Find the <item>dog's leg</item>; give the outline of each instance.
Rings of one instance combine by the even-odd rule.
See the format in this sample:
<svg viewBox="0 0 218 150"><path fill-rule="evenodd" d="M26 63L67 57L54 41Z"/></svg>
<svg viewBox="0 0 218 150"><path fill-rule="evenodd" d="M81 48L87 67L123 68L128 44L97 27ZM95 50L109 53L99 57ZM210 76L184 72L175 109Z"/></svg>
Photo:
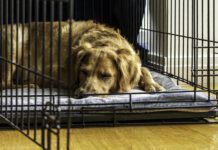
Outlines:
<svg viewBox="0 0 218 150"><path fill-rule="evenodd" d="M47 76L50 76L50 70L52 67L52 73L53 79L56 79L54 80L50 80L46 79L42 81L42 77L38 82L41 87L48 88L50 87L59 88L59 87L64 89L67 88L68 88L68 75L66 69L66 67L62 66L63 65L59 66L55 63L52 65L48 64L50 65L45 66L45 71ZM60 78L58 78L59 75L58 74L60 71Z"/></svg>
<svg viewBox="0 0 218 150"><path fill-rule="evenodd" d="M140 87L144 90L148 92L152 92L165 91L165 89L160 85L154 81L151 74L147 68L142 67L141 70L141 74L142 72L141 78L139 84Z"/></svg>
<svg viewBox="0 0 218 150"><path fill-rule="evenodd" d="M0 89L13 88L15 88L15 86L13 82L13 76L17 68L15 64L19 64L21 57L20 52L21 54L22 48L22 35L21 28L18 28L18 33L15 25L11 26L12 25L8 26L7 31L4 27L2 37L3 41L2 46L3 44L2 55L5 60L2 61L2 74L1 85ZM18 40L17 38L18 35Z"/></svg>
<svg viewBox="0 0 218 150"><path fill-rule="evenodd" d="M15 65L14 65L9 62L10 63L4 62L6 63L2 65L4 65L2 75L2 81L1 85L2 87L0 88L4 89L6 88L10 88L12 87L13 89L13 75L16 70L16 69ZM16 63L15 58L16 60L16 52L11 53L13 54L8 54L8 58L5 59L12 61L10 62L15 63Z"/></svg>
<svg viewBox="0 0 218 150"><path fill-rule="evenodd" d="M8 27L8 31L3 32L3 43L2 55L5 60L2 60L2 74L1 87L0 87L1 89L10 88L13 84L13 75L16 69L16 67L11 63L16 63L16 58L17 54L16 49L16 43L11 43L13 42L16 35L13 31L12 31L14 35L12 36L11 31L11 27ZM8 35L6 40L6 34Z"/></svg>
<svg viewBox="0 0 218 150"><path fill-rule="evenodd" d="M17 85L12 85L14 89L15 88L41 88L36 84L26 84L20 85L21 84Z"/></svg>
<svg viewBox="0 0 218 150"><path fill-rule="evenodd" d="M35 84L25 82L13 84L15 83L13 82L12 77L16 70L16 66L13 65L12 67L11 64L10 64L5 64L5 67L3 68L6 68L6 65L7 65L7 69L6 69L4 69L3 76L2 84L0 84L1 85L3 85L0 88L1 89L14 88L12 89L19 88L39 88L39 86Z"/></svg>

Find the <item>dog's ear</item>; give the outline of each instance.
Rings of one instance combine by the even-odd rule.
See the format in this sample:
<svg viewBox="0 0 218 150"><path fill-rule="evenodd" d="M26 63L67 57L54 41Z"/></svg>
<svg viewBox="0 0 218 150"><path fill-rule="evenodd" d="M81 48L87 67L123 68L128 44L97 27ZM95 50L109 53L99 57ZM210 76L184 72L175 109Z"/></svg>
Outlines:
<svg viewBox="0 0 218 150"><path fill-rule="evenodd" d="M141 75L140 66L141 68L140 60L137 54L126 49L121 49L117 50L117 66L119 71L120 77L118 81L118 91L121 92L126 92L130 90L136 85L137 85Z"/></svg>
<svg viewBox="0 0 218 150"><path fill-rule="evenodd" d="M68 70L70 67L71 71L70 77L71 79L72 87L73 89L77 88L79 79L78 76L79 78L79 72L80 68L79 70L82 61L83 61L86 56L88 56L89 52L86 48L87 47L82 46L78 46L76 47L72 47L72 54L69 56L68 57L66 61L67 65L66 63Z"/></svg>

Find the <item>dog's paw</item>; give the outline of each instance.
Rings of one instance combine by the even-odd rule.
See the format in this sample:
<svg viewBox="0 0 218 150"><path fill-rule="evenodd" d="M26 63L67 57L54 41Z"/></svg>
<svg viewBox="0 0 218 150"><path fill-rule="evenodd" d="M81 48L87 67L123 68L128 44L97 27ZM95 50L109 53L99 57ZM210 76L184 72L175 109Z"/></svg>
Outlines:
<svg viewBox="0 0 218 150"><path fill-rule="evenodd" d="M13 83L12 88L16 89L17 88L31 88L29 89L34 88L35 88L39 89L40 87L36 84L22 84L24 85L20 84L18 85L14 84Z"/></svg>
<svg viewBox="0 0 218 150"><path fill-rule="evenodd" d="M147 92L156 92L156 90L154 86L152 85L148 85L144 87L144 90Z"/></svg>
<svg viewBox="0 0 218 150"><path fill-rule="evenodd" d="M146 85L144 86L144 90L147 92L159 92L166 91L166 89L157 83L153 83L153 84Z"/></svg>
<svg viewBox="0 0 218 150"><path fill-rule="evenodd" d="M2 91L4 89L2 85L0 83L0 91Z"/></svg>
<svg viewBox="0 0 218 150"><path fill-rule="evenodd" d="M24 87L32 88L36 88L39 89L40 87L36 84L31 84L27 85L24 85Z"/></svg>
<svg viewBox="0 0 218 150"><path fill-rule="evenodd" d="M0 84L0 91L1 91L5 89L6 89L6 83L2 81Z"/></svg>
<svg viewBox="0 0 218 150"><path fill-rule="evenodd" d="M156 91L158 92L162 92L167 90L162 86L157 83L156 84Z"/></svg>

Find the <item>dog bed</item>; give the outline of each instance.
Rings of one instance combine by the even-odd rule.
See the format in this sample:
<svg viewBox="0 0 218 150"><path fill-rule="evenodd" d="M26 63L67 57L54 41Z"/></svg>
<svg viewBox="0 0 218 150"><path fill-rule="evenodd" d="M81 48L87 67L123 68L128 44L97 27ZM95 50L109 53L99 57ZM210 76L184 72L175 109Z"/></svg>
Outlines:
<svg viewBox="0 0 218 150"><path fill-rule="evenodd" d="M48 89L37 89L37 91L34 89L11 89L4 90L0 92L1 96L1 102L0 106L3 112L7 109L9 111L19 111L32 110L41 111L46 103L50 102L59 107L62 111L67 110L70 108L73 110L80 110L86 108L95 108L100 110L104 110L104 108L111 108L111 107L122 110L142 111L148 112L171 111L199 112L211 111L216 108L216 103L215 99L209 100L207 95L199 92L195 95L193 91L185 91L174 83L173 80L166 76L155 72L151 72L153 77L155 81L162 85L166 90L166 92L156 93L147 93L137 88L132 90L128 93L117 94L102 98L103 97L91 96L80 99L68 98L63 90L58 97L57 90L53 89L51 91ZM196 96L196 101L194 101L194 96ZM67 106L71 103L71 107Z"/></svg>

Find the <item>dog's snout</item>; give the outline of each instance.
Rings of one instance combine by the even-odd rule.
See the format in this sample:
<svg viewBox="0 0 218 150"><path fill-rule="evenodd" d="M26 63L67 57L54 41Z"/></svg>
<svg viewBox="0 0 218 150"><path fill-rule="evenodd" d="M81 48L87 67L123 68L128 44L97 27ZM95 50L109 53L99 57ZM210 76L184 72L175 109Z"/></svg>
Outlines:
<svg viewBox="0 0 218 150"><path fill-rule="evenodd" d="M92 94L94 93L83 93L82 95L82 93L77 96L80 98L85 98L91 95Z"/></svg>
<svg viewBox="0 0 218 150"><path fill-rule="evenodd" d="M79 88L75 93L76 97L79 98L85 98L89 96L97 93L97 91L93 89L87 88L89 89L83 88Z"/></svg>

